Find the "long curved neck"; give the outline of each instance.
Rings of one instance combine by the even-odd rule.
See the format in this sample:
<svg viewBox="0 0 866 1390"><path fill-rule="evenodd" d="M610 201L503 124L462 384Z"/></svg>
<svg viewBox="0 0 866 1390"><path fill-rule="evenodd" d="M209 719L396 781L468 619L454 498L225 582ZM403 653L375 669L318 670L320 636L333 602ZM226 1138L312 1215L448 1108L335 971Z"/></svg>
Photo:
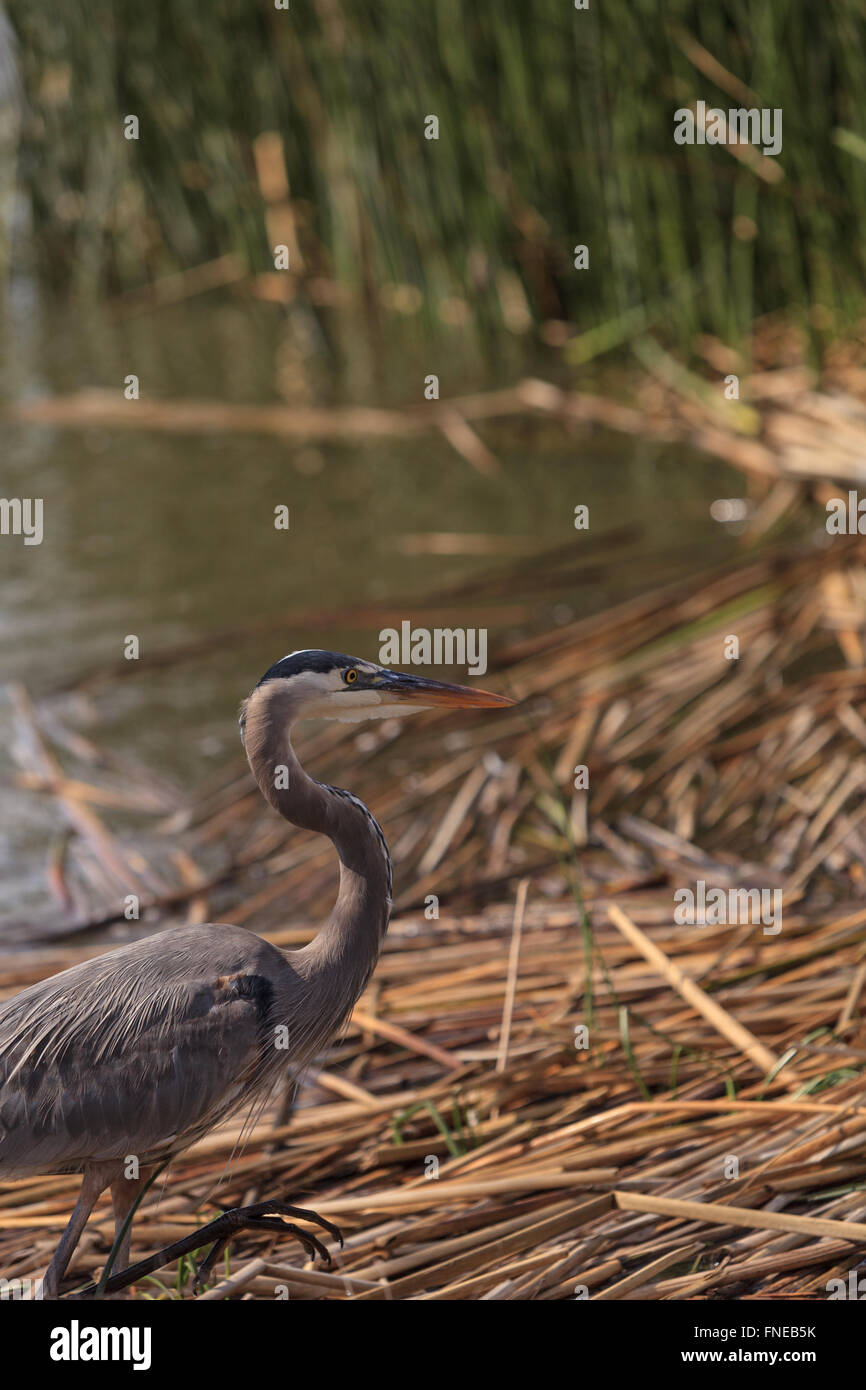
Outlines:
<svg viewBox="0 0 866 1390"><path fill-rule="evenodd" d="M306 774L291 747L290 728L296 714L290 694L276 681L259 686L246 703L243 722L245 750L262 794L281 815L294 825L329 836L340 858L340 891L329 919L308 946L292 954L292 964L314 989L321 1006L337 1026L360 996L378 959L390 916L392 883L390 857L380 828L363 803L349 793L317 782Z"/></svg>

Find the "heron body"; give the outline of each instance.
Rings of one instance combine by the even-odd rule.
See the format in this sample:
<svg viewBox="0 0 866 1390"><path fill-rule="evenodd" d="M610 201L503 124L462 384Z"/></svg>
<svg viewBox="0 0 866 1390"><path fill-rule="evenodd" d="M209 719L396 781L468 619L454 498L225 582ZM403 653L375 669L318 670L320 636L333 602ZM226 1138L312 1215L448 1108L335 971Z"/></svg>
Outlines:
<svg viewBox="0 0 866 1390"><path fill-rule="evenodd" d="M301 1070L338 1033L370 978L382 947L391 908L391 863L382 831L366 807L349 792L322 784L306 774L291 747L291 726L302 717L371 718L436 706L491 707L512 703L503 697L394 672L341 654L312 651L293 653L269 669L242 708L241 730L252 771L266 800L292 824L329 836L340 859L340 888L332 913L313 940L300 950L282 951L243 928L220 924L179 927L107 953L39 983L0 1005L0 1177L82 1172L80 1198L43 1283L44 1297L54 1295L98 1195L110 1186L118 1233L149 1174L238 1109L266 1098L277 1081ZM128 1262L128 1229L118 1259Z"/></svg>

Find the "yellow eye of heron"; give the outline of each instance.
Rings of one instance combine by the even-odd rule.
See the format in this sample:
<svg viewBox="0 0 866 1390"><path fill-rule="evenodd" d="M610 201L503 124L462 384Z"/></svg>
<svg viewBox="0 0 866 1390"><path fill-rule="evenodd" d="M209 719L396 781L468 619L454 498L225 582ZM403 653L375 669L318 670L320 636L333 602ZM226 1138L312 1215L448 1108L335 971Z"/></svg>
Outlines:
<svg viewBox="0 0 866 1390"><path fill-rule="evenodd" d="M347 684L352 684L357 680L358 672L354 669L350 669L345 674L344 678Z"/></svg>

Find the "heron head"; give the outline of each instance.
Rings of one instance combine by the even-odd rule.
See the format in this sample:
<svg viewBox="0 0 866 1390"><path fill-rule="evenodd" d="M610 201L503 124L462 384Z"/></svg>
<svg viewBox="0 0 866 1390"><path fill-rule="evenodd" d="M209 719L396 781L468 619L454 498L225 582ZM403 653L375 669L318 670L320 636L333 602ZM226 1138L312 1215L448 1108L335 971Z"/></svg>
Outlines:
<svg viewBox="0 0 866 1390"><path fill-rule="evenodd" d="M389 718L431 708L501 708L515 703L510 698L483 690L445 683L398 671L347 655L323 650L305 650L291 653L273 665L259 681L256 691L271 682L279 682L294 721L303 718L328 718L351 722L373 718Z"/></svg>

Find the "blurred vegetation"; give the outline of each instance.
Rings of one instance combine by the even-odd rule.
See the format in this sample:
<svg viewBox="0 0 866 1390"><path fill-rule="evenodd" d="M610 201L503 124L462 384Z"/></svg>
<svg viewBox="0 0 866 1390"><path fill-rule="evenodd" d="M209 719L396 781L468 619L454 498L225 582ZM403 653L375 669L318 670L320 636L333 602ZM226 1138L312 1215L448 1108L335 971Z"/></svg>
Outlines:
<svg viewBox="0 0 866 1390"><path fill-rule="evenodd" d="M40 276L61 293L87 298L109 295L232 252L254 273L274 270L253 144L263 131L281 133L302 272L351 287L372 313L384 305L475 329L482 340L503 328L549 334L566 320L600 350L649 325L683 350L706 330L733 344L742 343L756 315L784 307L806 324L817 341L849 331L863 313L864 241L860 233L866 194L866 54L863 0L792 4L785 0L594 0L585 12L564 0L293 0L285 11L264 0L148 0L5 0L17 44L23 114L16 134L17 176L31 226L12 254L33 256ZM673 111L700 98L713 105L783 108L783 138L775 181L721 147L675 145ZM590 247L590 271L573 268L573 247ZM138 115L140 139L124 139L123 118ZM439 141L424 139L425 116L439 116Z"/></svg>

